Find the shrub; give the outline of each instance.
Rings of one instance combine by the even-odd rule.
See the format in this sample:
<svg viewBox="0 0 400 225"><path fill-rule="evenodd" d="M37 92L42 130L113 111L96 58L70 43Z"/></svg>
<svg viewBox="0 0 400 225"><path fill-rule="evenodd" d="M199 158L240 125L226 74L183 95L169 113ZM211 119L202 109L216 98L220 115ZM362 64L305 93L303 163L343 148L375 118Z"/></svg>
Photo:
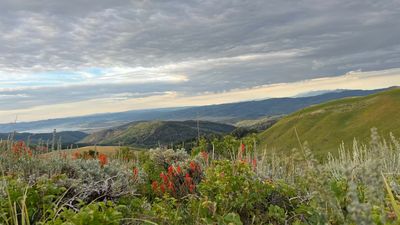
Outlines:
<svg viewBox="0 0 400 225"><path fill-rule="evenodd" d="M169 149L165 150L161 149L151 149L149 152L150 158L156 165L162 167L166 169L171 165L177 162L181 162L185 161L189 159L189 155L187 153L184 149L180 149L176 151Z"/></svg>
<svg viewBox="0 0 400 225"><path fill-rule="evenodd" d="M194 161L190 161L189 166L183 166L179 165L175 166L173 165L169 166L167 171L160 173L160 177L159 181L156 180L152 182L152 188L155 193L161 195L167 193L172 196L176 198L181 198L186 196L186 195L195 193L197 184L199 184L203 176L202 169L200 165Z"/></svg>
<svg viewBox="0 0 400 225"><path fill-rule="evenodd" d="M311 213L307 212L311 210L308 206L301 203L302 196L297 193L294 188L284 184L278 183L273 183L270 181L262 181L257 178L248 164L238 161L218 161L206 171L205 179L199 184L199 191L202 198L209 204L215 203L214 207L218 215L226 215L229 213L237 213L244 223L268 223L279 224L283 221L286 223L293 223L297 221L306 221Z"/></svg>
<svg viewBox="0 0 400 225"><path fill-rule="evenodd" d="M5 224L32 223L39 221L43 221L52 216L51 212L57 207L57 202L66 190L65 188L56 185L56 180L43 179L32 185L26 183L20 180L17 180L10 177L3 177L0 187L0 224Z"/></svg>
<svg viewBox="0 0 400 225"><path fill-rule="evenodd" d="M123 206L117 206L110 201L102 202L94 203L87 205L82 208L77 212L71 209L66 209L62 211L58 217L54 220L47 223L53 225L69 224L80 225L97 225L101 224L112 225L117 225L121 224L122 216L123 214L118 210L122 210Z"/></svg>
<svg viewBox="0 0 400 225"><path fill-rule="evenodd" d="M70 189L69 194L74 197L70 199L72 203L78 200L88 202L88 203L94 200L101 200L105 199L110 200L118 198L125 195L131 195L135 194L137 185L143 183L145 178L143 172L138 173L136 177L129 165L124 165L114 159L104 165L96 160L84 160L80 159L78 160L74 160L70 162L62 169L68 178L62 185Z"/></svg>

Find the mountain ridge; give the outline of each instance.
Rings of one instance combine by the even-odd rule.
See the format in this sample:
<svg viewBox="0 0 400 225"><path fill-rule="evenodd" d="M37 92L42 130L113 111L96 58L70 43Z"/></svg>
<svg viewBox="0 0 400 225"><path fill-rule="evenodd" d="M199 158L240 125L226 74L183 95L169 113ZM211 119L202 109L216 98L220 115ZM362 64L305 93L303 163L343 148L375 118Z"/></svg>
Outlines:
<svg viewBox="0 0 400 225"><path fill-rule="evenodd" d="M339 98L354 96L363 96L382 91L387 89L378 89L374 90L346 90L338 92L336 91L315 96L292 98L294 97L280 98L273 98L261 100L246 101L233 103L220 104L201 106L157 109L126 111L127 112L108 113L66 118L53 119L30 122L0 124L0 132L11 132L15 130L19 132L30 132L34 133L41 132L50 132L54 129L61 131L79 131L92 132L117 126L134 121L163 120L177 120L181 121L188 120L197 120L195 119L234 124L240 120L251 119L257 119L261 117L288 114L308 106Z"/></svg>

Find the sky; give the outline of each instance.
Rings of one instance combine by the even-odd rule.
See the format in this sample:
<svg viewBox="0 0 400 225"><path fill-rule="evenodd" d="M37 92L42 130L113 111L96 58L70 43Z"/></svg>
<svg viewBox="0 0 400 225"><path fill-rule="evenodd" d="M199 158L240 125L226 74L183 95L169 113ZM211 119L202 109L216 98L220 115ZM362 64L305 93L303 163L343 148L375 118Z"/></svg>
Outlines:
<svg viewBox="0 0 400 225"><path fill-rule="evenodd" d="M345 89L371 89L400 85L400 0L371 0L248 0L232 1L209 0L158 0L67 0L0 0L0 123L13 122L18 115L18 121L27 121L139 109L202 105L279 97L294 96L308 91Z"/></svg>

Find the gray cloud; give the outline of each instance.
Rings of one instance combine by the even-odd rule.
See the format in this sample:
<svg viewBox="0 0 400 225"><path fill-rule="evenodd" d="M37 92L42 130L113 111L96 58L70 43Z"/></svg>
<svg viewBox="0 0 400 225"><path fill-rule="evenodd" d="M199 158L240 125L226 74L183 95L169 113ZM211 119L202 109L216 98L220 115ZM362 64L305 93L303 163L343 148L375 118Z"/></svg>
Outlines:
<svg viewBox="0 0 400 225"><path fill-rule="evenodd" d="M340 75L353 70L377 70L400 67L400 2L396 0L369 1L361 0L343 1L323 1L319 0L285 1L244 0L230 1L204 0L171 1L141 0L133 1L83 0L55 1L51 0L2 0L0 4L0 69L8 78L2 80L0 76L0 102L2 111L40 105L72 102L112 96L123 96L131 98L146 96L172 91L187 95L194 95L206 92L219 92L237 88L247 88L266 84L296 81L326 76ZM155 71L185 76L187 80L175 83L157 81L140 84L136 82L118 83L96 83L90 86L90 79L96 81L98 77L87 79L84 84L67 83L61 87L32 88L29 84L19 87L22 78L12 77L25 75L28 80L34 80L34 74L49 71L80 71L90 68L109 68L114 67L161 68ZM126 73L125 77L140 77L138 73ZM8 90L9 86L18 88ZM31 86L38 86L32 81Z"/></svg>
<svg viewBox="0 0 400 225"><path fill-rule="evenodd" d="M157 83L145 85L141 84L112 84L90 85L79 85L60 87L30 88L12 90L0 91L0 104L3 108L12 110L13 109L18 109L50 104L70 103L75 102L101 98L106 99L111 99L116 100L120 99L139 98L156 95L160 95L175 87L174 86L165 84L161 85Z"/></svg>

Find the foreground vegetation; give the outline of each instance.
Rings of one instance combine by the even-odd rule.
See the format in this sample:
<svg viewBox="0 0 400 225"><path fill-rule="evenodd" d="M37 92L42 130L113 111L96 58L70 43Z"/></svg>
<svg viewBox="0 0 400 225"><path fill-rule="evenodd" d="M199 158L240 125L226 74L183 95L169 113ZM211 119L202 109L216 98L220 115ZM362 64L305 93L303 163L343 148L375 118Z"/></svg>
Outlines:
<svg viewBox="0 0 400 225"><path fill-rule="evenodd" d="M400 142L391 135L390 140L383 140L373 128L370 142L367 146L355 143L352 150L340 148L338 157L328 156L325 164L315 160L307 144L301 144L286 157L256 151L258 142L255 136L248 136L240 140L228 136L208 142L202 139L196 147L187 152L183 149L173 150L156 149L148 151L132 151L127 148L122 148L112 157L95 151L77 152L70 158L65 152L53 153L51 157L41 157L40 149L36 150L28 147L23 142L3 141L0 145L0 224L263 224L399 224L400 209L398 195L400 191Z"/></svg>

